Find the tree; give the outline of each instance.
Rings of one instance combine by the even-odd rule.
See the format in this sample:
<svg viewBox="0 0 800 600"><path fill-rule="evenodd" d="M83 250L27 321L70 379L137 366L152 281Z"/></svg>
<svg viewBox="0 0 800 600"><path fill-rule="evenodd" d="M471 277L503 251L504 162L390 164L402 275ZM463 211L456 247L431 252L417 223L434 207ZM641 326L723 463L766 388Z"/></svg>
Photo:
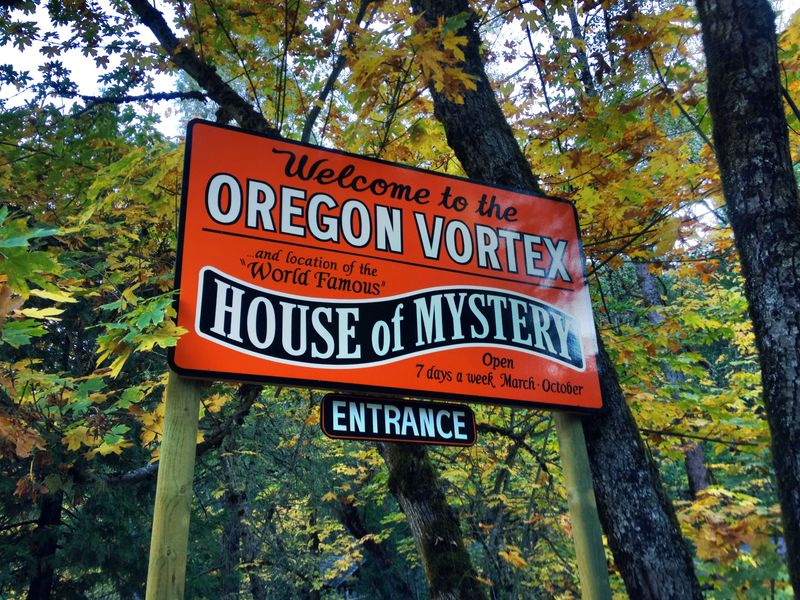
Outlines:
<svg viewBox="0 0 800 600"><path fill-rule="evenodd" d="M677 598L700 597L700 589L695 575L691 557L681 535L672 505L664 493L658 473L643 444L616 377L614 369L600 340L599 353L602 391L606 414L584 421L596 496L604 529L630 595L643 598ZM459 33L466 38L463 67L473 80L475 90L465 92L460 102L454 102L434 86L429 87L434 100L436 118L444 124L449 143L469 175L477 179L538 191L538 185L495 98L481 62L479 50L480 42L475 27L475 18L466 2L455 0L425 2L414 0L414 8L432 26L440 19L451 19L468 13L470 17ZM647 541L640 534L641 530L649 533Z"/></svg>
<svg viewBox="0 0 800 600"><path fill-rule="evenodd" d="M714 146L720 170L725 197L745 280L745 288L759 351L766 411L772 437L772 451L785 530L790 577L794 588L800 589L800 426L796 417L799 401L797 371L800 360L800 274L795 258L800 250L800 204L789 145L788 130L783 105L772 10L767 1L751 2L698 0L697 4L703 28L703 42L707 60L709 105L713 121Z"/></svg>
<svg viewBox="0 0 800 600"><path fill-rule="evenodd" d="M652 485L655 465L694 551L693 561L703 587L721 596L783 594L788 587L781 555L782 533L770 467L755 350L710 146L703 71L694 58L700 28L686 3L471 1L483 61L501 109L470 116L474 124L494 115L512 126L488 127L485 140L511 152L486 160L467 143L460 148L463 166L447 143L445 126L430 116L491 88L463 70L460 51L475 65L475 46L462 33L468 12L427 23L403 1L270 2L165 0L157 4L163 20L153 19L152 4L134 2L160 33L158 44L145 37L130 4L8 2L0 8L0 40L25 50L24 58L0 66L0 406L0 548L9 568L0 569L0 595L24 596L33 584L52 583L51 596L141 596L164 410L165 350L180 335L171 318L171 288L182 147L157 129L156 106L170 105L183 121L195 116L276 129L286 136L460 176L485 167L574 202L578 208L597 323L631 411L644 438L618 447L649 464L642 480ZM552 415L476 405L480 439L471 449L427 448L395 463L434 485L427 496L417 497L392 474L375 446L326 439L317 433L317 393L266 386L258 395L220 382L203 390L186 595L194 597L327 597L347 588L369 597L427 596L421 541L387 487L392 482L411 514L434 507L445 528L459 529L464 544L451 547L471 589L478 584L495 599L579 594ZM686 489L683 453L689 440L702 442L713 468L712 485L692 499ZM800 20L796 20L781 51L788 91L796 93ZM637 283L636 264L646 263L665 305L650 307ZM100 91L88 93L70 72L70 56L79 55L82 74L97 76ZM615 569L611 578L616 592L624 589ZM621 482L610 473L606 494ZM40 68L32 68L27 58L42 56ZM513 135L523 153L516 155L508 136ZM205 89L186 72L192 71L209 86ZM668 381L665 366L681 376ZM618 503L629 502L622 485ZM464 552L475 570L464 569Z"/></svg>

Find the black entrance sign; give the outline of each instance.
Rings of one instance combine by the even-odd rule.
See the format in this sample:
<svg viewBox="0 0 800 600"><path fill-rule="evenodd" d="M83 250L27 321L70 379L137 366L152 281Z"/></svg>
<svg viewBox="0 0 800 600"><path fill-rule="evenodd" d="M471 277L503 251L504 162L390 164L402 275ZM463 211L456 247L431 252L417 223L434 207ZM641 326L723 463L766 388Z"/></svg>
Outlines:
<svg viewBox="0 0 800 600"><path fill-rule="evenodd" d="M323 432L331 438L346 439L421 443L462 446L471 446L476 440L476 429L474 413L468 406L456 404L389 399L364 396L355 396L339 394L328 394L322 400L320 421Z"/></svg>

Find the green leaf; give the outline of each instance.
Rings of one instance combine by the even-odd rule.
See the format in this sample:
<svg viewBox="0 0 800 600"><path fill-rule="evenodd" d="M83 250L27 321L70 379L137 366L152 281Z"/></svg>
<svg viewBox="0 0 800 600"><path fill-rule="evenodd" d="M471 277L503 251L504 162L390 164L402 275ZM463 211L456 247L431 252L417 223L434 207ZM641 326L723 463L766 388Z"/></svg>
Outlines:
<svg viewBox="0 0 800 600"><path fill-rule="evenodd" d="M58 265L49 253L41 251L29 252L22 248L12 248L3 252L6 258L0 261L0 274L5 274L8 278L8 285L15 291L23 295L27 295L29 288L29 283L35 283L41 286L46 284L45 279L38 274L43 273L54 273L59 270Z"/></svg>
<svg viewBox="0 0 800 600"><path fill-rule="evenodd" d="M60 490L64 488L64 482L61 477L57 474L51 473L44 478L44 486L48 489L49 494Z"/></svg>
<svg viewBox="0 0 800 600"><path fill-rule="evenodd" d="M24 234L11 237L2 237L2 230L0 230L0 248L27 247L30 239L42 237L48 237L60 234L60 230L56 229L35 229L25 232Z"/></svg>
<svg viewBox="0 0 800 600"><path fill-rule="evenodd" d="M153 303L142 312L136 322L136 327L140 330L145 329L149 324L156 325L162 322L165 316L165 310L171 301L167 300L167 302L160 301Z"/></svg>
<svg viewBox="0 0 800 600"><path fill-rule="evenodd" d="M470 13L465 11L447 19L442 26L442 33L456 33L464 27L469 19Z"/></svg>
<svg viewBox="0 0 800 600"><path fill-rule="evenodd" d="M47 332L40 323L31 319L8 321L0 332L0 342L8 344L14 348L18 348L29 343L33 337L39 337L44 336Z"/></svg>
<svg viewBox="0 0 800 600"><path fill-rule="evenodd" d="M87 398L75 400L71 399L66 408L75 416L79 416L85 413L92 404L92 401Z"/></svg>
<svg viewBox="0 0 800 600"><path fill-rule="evenodd" d="M72 397L76 399L87 399L90 394L102 390L105 386L104 380L100 377L92 377L83 381L76 389Z"/></svg>
<svg viewBox="0 0 800 600"><path fill-rule="evenodd" d="M117 404L117 408L126 409L132 405L139 402L142 397L142 390L140 386L133 386L123 391Z"/></svg>

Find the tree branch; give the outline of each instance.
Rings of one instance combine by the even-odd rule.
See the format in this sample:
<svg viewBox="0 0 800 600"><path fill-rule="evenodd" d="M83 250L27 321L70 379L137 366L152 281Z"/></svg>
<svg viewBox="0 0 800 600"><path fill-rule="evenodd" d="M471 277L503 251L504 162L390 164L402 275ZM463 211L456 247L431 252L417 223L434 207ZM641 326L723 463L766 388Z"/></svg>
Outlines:
<svg viewBox="0 0 800 600"><path fill-rule="evenodd" d="M686 110L676 97L674 91L670 88L665 79L657 62L654 54L651 49L648 49L648 54L654 66L662 88L671 98L681 113L695 131L698 134L711 150L715 150L712 142L701 128L700 126Z"/></svg>
<svg viewBox="0 0 800 600"><path fill-rule="evenodd" d="M177 91L175 92L149 93L138 95L104 96L95 96L79 94L69 94L64 97L77 97L87 102L86 106L76 114L80 116L90 111L98 105L107 104L119 104L149 101L180 100L192 99L206 102L207 96L203 93L199 91L191 91L181 92Z"/></svg>
<svg viewBox="0 0 800 600"><path fill-rule="evenodd" d="M262 115L260 108L261 103L260 103L257 90L251 77L247 65L234 40L230 32L223 22L222 19L211 0L206 0L214 15L217 23L225 35L231 47L236 55L243 70L253 95L254 100L259 111Z"/></svg>
<svg viewBox="0 0 800 600"><path fill-rule="evenodd" d="M343 48L340 52L336 60L333 68L316 102L312 107L305 122L302 133L301 142L309 142L314 124L320 113L322 105L324 104L328 96L332 91L339 76L346 64L346 59ZM368 6L373 0L362 0L357 13L352 25L358 26L364 18ZM352 49L355 36L355 28L352 28L346 36L345 44L345 48Z"/></svg>
<svg viewBox="0 0 800 600"><path fill-rule="evenodd" d="M788 92L785 86L781 85L781 93L797 119L800 120L800 110Z"/></svg>
<svg viewBox="0 0 800 600"><path fill-rule="evenodd" d="M168 55L170 60L193 78L207 93L208 97L213 100L242 127L248 129L264 133L277 134L277 130L257 111L222 79L213 66L201 60L193 50L179 40L172 31L161 13L146 0L128 0L129 5L139 18L153 33Z"/></svg>
<svg viewBox="0 0 800 600"><path fill-rule="evenodd" d="M159 101L181 99L192 99L206 102L207 98L206 94L199 91L177 91L173 92L168 92L148 93L137 95L105 96L95 96L79 94L74 94L73 97L77 97L83 100L97 104L119 104L132 102L149 101Z"/></svg>
<svg viewBox="0 0 800 600"><path fill-rule="evenodd" d="M248 384L241 385L237 393L239 404L234 412L230 415L216 428L209 433L202 442L197 445L196 456L200 456L210 450L219 446L230 431L241 424L249 412L256 399L260 396L264 386ZM153 479L158 472L159 462L153 462L142 467L101 479L110 484L134 484Z"/></svg>
<svg viewBox="0 0 800 600"><path fill-rule="evenodd" d="M641 432L646 434L694 439L727 445L733 447L741 445L752 446L756 446L761 445L757 442L730 440L687 433L670 430L659 430L640 428Z"/></svg>
<svg viewBox="0 0 800 600"><path fill-rule="evenodd" d="M476 423L477 432L486 433L492 433L503 437L507 437L526 450L538 463L542 470L549 472L548 467L544 458L534 449L527 443L528 432L523 432L517 433L511 429L488 424ZM534 427L547 419L544 419L534 424Z"/></svg>

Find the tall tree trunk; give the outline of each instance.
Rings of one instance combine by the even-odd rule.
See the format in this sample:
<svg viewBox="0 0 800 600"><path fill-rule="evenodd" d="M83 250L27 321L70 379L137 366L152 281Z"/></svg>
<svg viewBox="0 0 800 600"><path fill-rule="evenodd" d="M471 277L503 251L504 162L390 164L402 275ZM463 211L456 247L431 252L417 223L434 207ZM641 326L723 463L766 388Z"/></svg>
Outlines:
<svg viewBox="0 0 800 600"><path fill-rule="evenodd" d="M663 490L659 475L644 445L601 340L599 340L599 362L601 385L606 413L585 420L584 425L600 517L616 562L631 597L639 599L684 599L701 597L690 553L681 535L673 507ZM470 177L494 183L532 190L538 189L535 178L494 95L482 64L479 51L480 41L476 28L477 19L473 15L459 34L467 36L463 69L475 78L477 89L464 94L462 105L451 102L433 87L429 88L434 101L435 116L444 126L448 141ZM466 0L412 0L413 9L432 25L440 18L447 19L471 10Z"/></svg>
<svg viewBox="0 0 800 600"><path fill-rule="evenodd" d="M240 588L241 543L243 535L243 521L245 517L247 504L244 490L238 480L234 463L235 441L235 432L226 436L221 445L220 468L225 487L223 498L223 503L226 519L222 533L222 563L221 567L222 581L220 593L221 600L238 600Z"/></svg>
<svg viewBox="0 0 800 600"><path fill-rule="evenodd" d="M715 150L720 169L724 194L745 281L745 288L761 363L763 392L767 418L772 437L772 453L785 531L789 574L795 590L800 590L800 386L800 207L789 147L788 132L782 101L773 13L767 0L696 0L702 26L708 74L708 98L712 118Z"/></svg>
<svg viewBox="0 0 800 600"><path fill-rule="evenodd" d="M266 596L266 586L255 565L260 547L248 518L250 510L247 480L242 480L239 474L241 455L237 453L237 433L244 419L244 412L235 427L226 434L220 445L220 464L221 474L225 487L223 498L227 519L223 527L222 540L222 567L223 579L221 597L226 600L238 600L240 596L242 570L247 577L250 592L253 600L263 600ZM239 387L236 397L239 406L250 406L261 394L264 386L248 384Z"/></svg>
<svg viewBox="0 0 800 600"><path fill-rule="evenodd" d="M53 561L57 550L58 536L62 513L63 491L60 490L52 494L43 495L42 503L36 529L32 537L32 553L35 559L35 571L31 579L27 596L27 600L50 600L54 576L54 566Z"/></svg>
<svg viewBox="0 0 800 600"><path fill-rule="evenodd" d="M476 573L464 544L458 520L448 503L442 490L436 473L427 456L424 446L386 443L378 446L389 470L389 489L398 501L409 523L423 565L430 584L430 596L432 600L485 600L486 596L476 577Z"/></svg>

